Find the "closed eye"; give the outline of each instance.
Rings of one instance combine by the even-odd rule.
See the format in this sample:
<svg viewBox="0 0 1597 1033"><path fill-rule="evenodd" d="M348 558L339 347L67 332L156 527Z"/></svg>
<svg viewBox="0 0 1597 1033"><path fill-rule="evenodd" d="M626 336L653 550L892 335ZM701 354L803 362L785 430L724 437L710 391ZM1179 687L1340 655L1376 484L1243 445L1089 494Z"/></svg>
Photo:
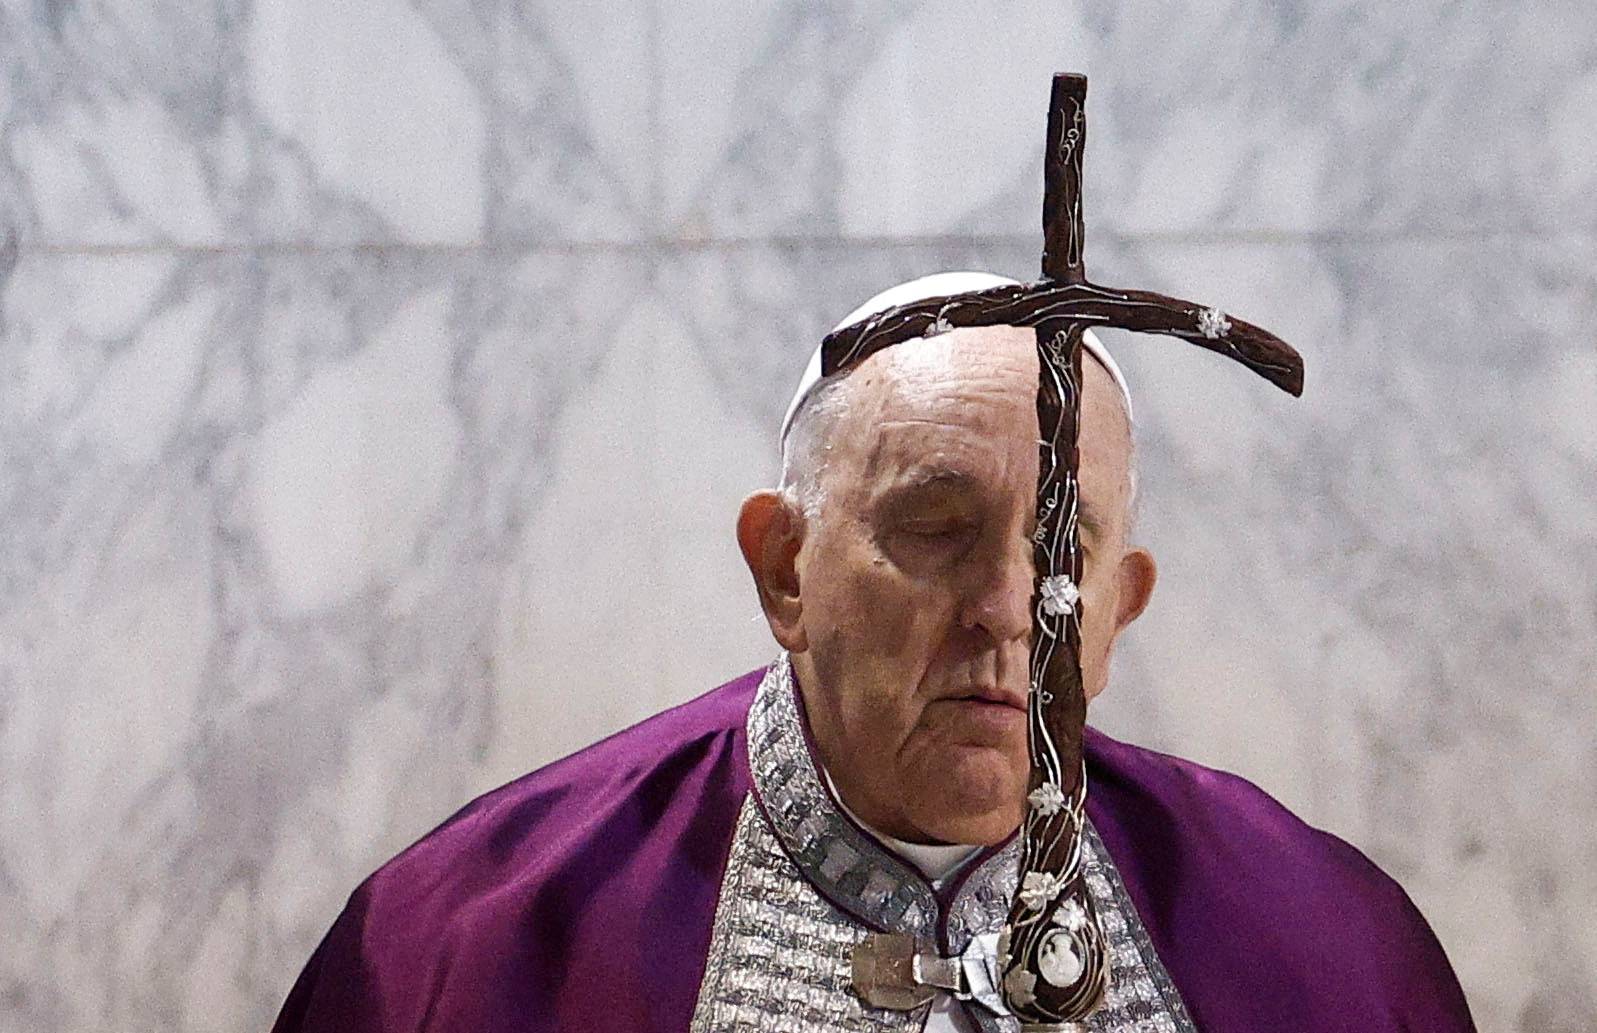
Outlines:
<svg viewBox="0 0 1597 1033"><path fill-rule="evenodd" d="M948 539L961 537L973 531L973 525L965 524L943 524L911 524L900 526L900 532L915 538L922 538L931 540Z"/></svg>
<svg viewBox="0 0 1597 1033"><path fill-rule="evenodd" d="M897 527L895 552L912 566L930 565L939 569L948 564L957 562L973 548L979 535L979 529L975 524L954 522L919 523L913 522Z"/></svg>

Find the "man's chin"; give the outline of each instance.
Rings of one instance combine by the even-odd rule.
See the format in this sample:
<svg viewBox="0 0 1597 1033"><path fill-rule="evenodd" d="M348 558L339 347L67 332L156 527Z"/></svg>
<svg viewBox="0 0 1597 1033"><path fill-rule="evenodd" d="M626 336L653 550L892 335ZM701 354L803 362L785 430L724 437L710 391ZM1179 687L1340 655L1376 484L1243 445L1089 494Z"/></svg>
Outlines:
<svg viewBox="0 0 1597 1033"><path fill-rule="evenodd" d="M1000 842L1016 830L1023 815L1024 775L1018 779L1004 752L989 748L957 747L944 757L945 762L929 781L929 788L910 801L909 809L917 827L943 842L988 845Z"/></svg>
<svg viewBox="0 0 1597 1033"><path fill-rule="evenodd" d="M991 847L1008 839L1019 827L1021 813L1018 807L1004 806L982 813L964 812L960 813L948 812L926 815L918 824L929 837L939 842Z"/></svg>

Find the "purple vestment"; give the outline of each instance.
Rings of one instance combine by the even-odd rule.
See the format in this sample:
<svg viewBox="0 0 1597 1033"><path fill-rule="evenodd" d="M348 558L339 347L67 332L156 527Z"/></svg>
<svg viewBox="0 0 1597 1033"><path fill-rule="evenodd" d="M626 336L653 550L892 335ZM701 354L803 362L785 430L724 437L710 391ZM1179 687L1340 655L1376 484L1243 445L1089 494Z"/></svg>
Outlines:
<svg viewBox="0 0 1597 1033"><path fill-rule="evenodd" d="M362 1033L455 1029L480 1033L687 1031L694 1018L713 942L732 921L718 912L735 834L754 814L747 720L764 672L754 672L477 799L359 886L288 996L275 1033ZM1253 785L1238 778L1112 740L1088 729L1089 816L1194 1027L1210 1033L1277 1033L1284 1030L1451 1033L1473 1029L1460 989L1436 938L1401 889L1352 847L1299 821Z"/></svg>

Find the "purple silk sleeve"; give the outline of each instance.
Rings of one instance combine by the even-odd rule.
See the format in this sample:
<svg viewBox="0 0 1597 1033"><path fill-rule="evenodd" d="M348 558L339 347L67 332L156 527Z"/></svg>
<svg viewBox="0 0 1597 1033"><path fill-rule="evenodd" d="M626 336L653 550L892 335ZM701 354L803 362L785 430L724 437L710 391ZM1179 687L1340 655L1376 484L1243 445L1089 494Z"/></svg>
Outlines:
<svg viewBox="0 0 1597 1033"><path fill-rule="evenodd" d="M715 907L737 813L749 789L744 722L760 672L755 672L478 799L368 879L355 893L297 981L275 1026L276 1033L372 1033L434 1029L529 1033L559 1030L682 1031L688 1027L705 961Z"/></svg>
<svg viewBox="0 0 1597 1033"><path fill-rule="evenodd" d="M1085 744L1090 777L1089 815L1112 856L1156 948L1200 1031L1262 1033L1281 1030L1458 1033L1474 1030L1461 988L1434 933L1401 888L1351 845L1305 824L1245 779L1115 741L1089 728Z"/></svg>

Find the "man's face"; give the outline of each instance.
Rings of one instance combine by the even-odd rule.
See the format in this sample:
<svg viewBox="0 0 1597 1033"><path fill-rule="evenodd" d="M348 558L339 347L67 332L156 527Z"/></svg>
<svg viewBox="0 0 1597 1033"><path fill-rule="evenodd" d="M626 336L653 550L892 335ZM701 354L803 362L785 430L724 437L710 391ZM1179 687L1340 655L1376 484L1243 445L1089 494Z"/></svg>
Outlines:
<svg viewBox="0 0 1597 1033"><path fill-rule="evenodd" d="M793 656L821 759L853 809L889 834L916 841L996 842L1011 833L1020 820L1028 773L1026 708L1034 569L1032 556L1037 468L1036 349L1031 330L973 327L883 350L850 375L846 409L834 431L821 484L827 501L807 527L796 563L806 649ZM1129 435L1112 381L1088 358L1080 446L1084 553L1082 655L1088 696L1102 689L1114 632L1114 568L1123 550Z"/></svg>

